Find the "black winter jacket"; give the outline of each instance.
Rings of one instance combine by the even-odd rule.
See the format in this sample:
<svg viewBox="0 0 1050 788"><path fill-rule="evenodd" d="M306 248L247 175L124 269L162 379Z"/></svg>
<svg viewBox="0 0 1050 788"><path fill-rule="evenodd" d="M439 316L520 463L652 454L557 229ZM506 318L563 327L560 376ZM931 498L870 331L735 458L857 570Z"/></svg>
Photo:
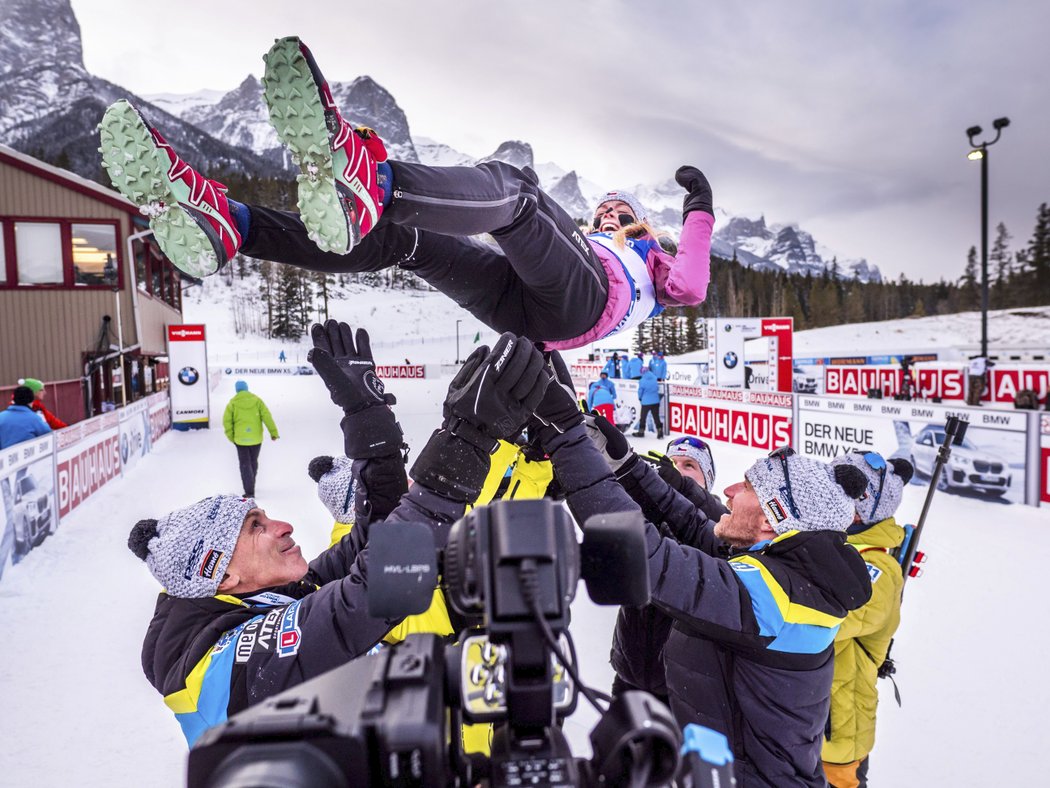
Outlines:
<svg viewBox="0 0 1050 788"><path fill-rule="evenodd" d="M367 653L398 621L370 618L367 609L367 537L373 528L396 528L398 522L426 522L433 527L437 546L444 546L449 526L464 513L464 506L448 500L417 484L405 495L385 523L359 524L346 536L311 562L306 576L300 582L241 596L222 595L199 599L175 598L161 592L142 648L142 666L147 677L175 713L190 746L204 730L255 703ZM378 458L363 462L382 463L390 458Z"/></svg>
<svg viewBox="0 0 1050 788"><path fill-rule="evenodd" d="M660 535L654 525L646 524L652 602L676 621L663 653L671 706L678 724L698 723L726 734L733 748L740 786L826 786L819 755L823 730L828 713L833 664L833 637L847 612L864 604L872 592L864 561L842 533L829 531L789 532L725 560ZM580 524L593 515L638 508L614 479L581 425L549 439L545 445L574 516Z"/></svg>
<svg viewBox="0 0 1050 788"><path fill-rule="evenodd" d="M626 471L618 474L617 479L631 497L641 508L648 521L659 525L662 534L714 556L728 558L728 547L713 535L714 525L727 510L716 495L709 493L694 482L688 487L689 498L672 488L648 462L635 461ZM642 689L665 698L668 693L664 670L663 649L672 629L673 619L652 604L636 608L621 607L617 617L610 660L620 683L628 688Z"/></svg>

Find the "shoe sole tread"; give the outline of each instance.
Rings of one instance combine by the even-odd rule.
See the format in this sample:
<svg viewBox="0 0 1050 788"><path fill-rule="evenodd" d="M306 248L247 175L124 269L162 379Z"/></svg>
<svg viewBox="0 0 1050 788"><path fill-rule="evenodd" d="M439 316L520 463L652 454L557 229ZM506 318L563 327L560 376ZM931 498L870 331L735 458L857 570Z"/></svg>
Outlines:
<svg viewBox="0 0 1050 788"><path fill-rule="evenodd" d="M262 81L271 124L282 142L296 156L301 171L297 178L300 216L312 241L323 251L346 254L356 241L340 196L340 187L334 175L335 167L323 102L297 38L290 37L278 40L264 58L265 70ZM317 169L317 174L312 176L307 171L311 165Z"/></svg>
<svg viewBox="0 0 1050 788"><path fill-rule="evenodd" d="M141 207L153 202L162 202L169 208L159 216L150 217L149 224L162 251L177 268L192 276L203 277L215 272L220 265L211 239L189 212L182 206L167 176L168 166L167 156L156 146L152 136L135 109L127 101L120 101L108 108L99 126L101 144L98 150L102 156L102 164L115 188L134 204Z"/></svg>

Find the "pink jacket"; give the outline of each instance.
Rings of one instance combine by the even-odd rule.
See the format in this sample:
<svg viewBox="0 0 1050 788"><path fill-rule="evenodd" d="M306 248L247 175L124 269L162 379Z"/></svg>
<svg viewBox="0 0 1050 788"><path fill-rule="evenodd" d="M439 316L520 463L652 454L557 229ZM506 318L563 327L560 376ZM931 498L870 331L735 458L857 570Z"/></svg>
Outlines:
<svg viewBox="0 0 1050 788"><path fill-rule="evenodd" d="M651 250L646 261L649 274L654 282L658 304L666 307L698 305L704 301L710 278L710 248L714 217L704 211L693 211L687 215L681 234L677 258L658 250ZM592 246L603 266L609 279L609 291L607 305L594 327L580 336L565 340L544 342L544 348L551 350L565 350L581 347L602 338L619 323L627 312L633 295L622 265L613 254L599 244L592 242Z"/></svg>

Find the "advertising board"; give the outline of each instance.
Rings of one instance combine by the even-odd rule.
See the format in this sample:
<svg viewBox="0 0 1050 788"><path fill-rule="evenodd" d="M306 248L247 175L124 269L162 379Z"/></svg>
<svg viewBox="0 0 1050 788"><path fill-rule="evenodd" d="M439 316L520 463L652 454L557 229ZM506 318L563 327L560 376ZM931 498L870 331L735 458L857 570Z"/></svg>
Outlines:
<svg viewBox="0 0 1050 788"><path fill-rule="evenodd" d="M168 325L167 331L169 363L172 371L171 393L172 422L176 428L207 427L209 420L209 390L205 325L200 324Z"/></svg>
<svg viewBox="0 0 1050 788"><path fill-rule="evenodd" d="M121 475L119 412L112 412L78 423L55 434L56 466L59 518L64 517L108 483Z"/></svg>
<svg viewBox="0 0 1050 788"><path fill-rule="evenodd" d="M792 395L779 392L766 392L691 386L669 385L669 431L740 446L768 450L792 444Z"/></svg>
<svg viewBox="0 0 1050 788"><path fill-rule="evenodd" d="M796 450L807 456L828 460L849 451L875 451L886 457L903 457L911 461L917 472L911 483L924 485L929 482L939 446L943 439L943 425L948 415L956 415L970 422L964 443L953 448L950 461L937 481L938 488L952 494L983 498L997 498L1010 503L1024 503L1027 479L1026 458L1028 415L1025 411L993 411L923 403L801 396L799 398Z"/></svg>
<svg viewBox="0 0 1050 788"><path fill-rule="evenodd" d="M13 446L0 452L0 498L2 502L0 513L0 578L9 561L16 564L58 528L59 519L55 503L53 451L55 434L48 434Z"/></svg>

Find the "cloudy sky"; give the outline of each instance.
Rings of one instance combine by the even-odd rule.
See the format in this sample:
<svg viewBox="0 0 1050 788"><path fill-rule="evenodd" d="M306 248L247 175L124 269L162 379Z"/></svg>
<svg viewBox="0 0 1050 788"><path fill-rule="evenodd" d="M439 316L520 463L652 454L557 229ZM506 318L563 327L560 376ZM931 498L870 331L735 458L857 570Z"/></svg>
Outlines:
<svg viewBox="0 0 1050 788"><path fill-rule="evenodd" d="M340 82L367 73L391 92L407 114L412 131L480 157L508 138L529 141L539 162L552 161L602 185L626 187L665 179L683 162L701 166L713 183L716 204L735 214L799 223L844 258L865 257L889 275L930 280L961 275L968 248L980 244L979 164L967 161L966 128L1006 115L1012 122L990 156L990 223L1006 222L1015 249L1028 244L1038 204L1050 200L1050 94L1045 43L1050 24L1050 4L1043 0L824 0L724 2L693 0L535 0L513 4L494 0L336 2L329 0L210 2L190 0L177 6L129 0L71 0L82 29L85 64L90 71L141 94L234 88L250 72L261 76L261 56L277 36L296 34L310 45L327 77Z"/></svg>

